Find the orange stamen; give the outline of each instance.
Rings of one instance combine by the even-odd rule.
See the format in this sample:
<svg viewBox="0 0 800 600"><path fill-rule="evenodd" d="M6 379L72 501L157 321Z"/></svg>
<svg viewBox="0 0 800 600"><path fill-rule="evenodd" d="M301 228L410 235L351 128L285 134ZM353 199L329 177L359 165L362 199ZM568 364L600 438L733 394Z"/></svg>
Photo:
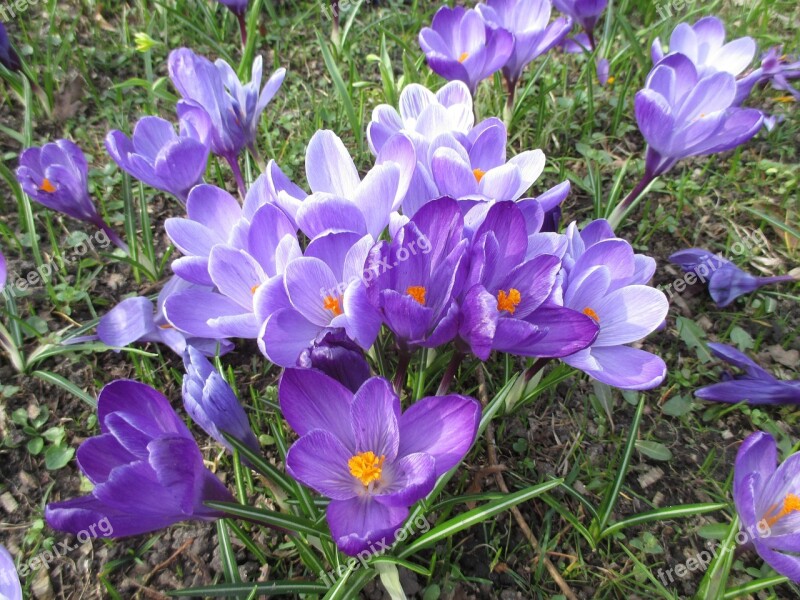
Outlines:
<svg viewBox="0 0 800 600"><path fill-rule="evenodd" d="M458 60L459 63L463 63L468 59L469 55L469 53L465 52L463 52L460 56Z"/></svg>
<svg viewBox="0 0 800 600"><path fill-rule="evenodd" d="M327 310L333 311L334 316L338 316L343 314L341 303L340 299L332 296L327 296L324 300L323 307Z"/></svg>
<svg viewBox="0 0 800 600"><path fill-rule="evenodd" d="M44 178L40 187L40 191L44 191L50 193L52 193L56 191L56 187L46 178Z"/></svg>
<svg viewBox="0 0 800 600"><path fill-rule="evenodd" d="M474 169L473 170L473 174L477 182L480 183L486 172L478 168Z"/></svg>
<svg viewBox="0 0 800 600"><path fill-rule="evenodd" d="M425 287L421 286L411 286L406 289L406 293L410 296L421 305L425 306L426 296L426 291Z"/></svg>
<svg viewBox="0 0 800 600"><path fill-rule="evenodd" d="M777 505L772 505L765 514L763 519L769 527L771 527L784 517L796 512L800 512L800 496L790 493L783 499L782 507L780 511L776 513L775 512L777 508ZM774 515L767 517L772 513Z"/></svg>
<svg viewBox="0 0 800 600"><path fill-rule="evenodd" d="M517 289L511 288L507 294L504 290L499 290L497 298L498 298L497 307L498 310L504 310L513 315L521 300L521 294Z"/></svg>
<svg viewBox="0 0 800 600"><path fill-rule="evenodd" d="M593 319L595 322L599 323L600 319L597 313L592 309L588 307L586 307L582 312L586 315Z"/></svg>
<svg viewBox="0 0 800 600"><path fill-rule="evenodd" d="M380 479L382 472L382 466L385 460L385 455L377 456L372 451L367 451L355 455L349 459L348 464L351 475L360 481L367 488L371 483Z"/></svg>

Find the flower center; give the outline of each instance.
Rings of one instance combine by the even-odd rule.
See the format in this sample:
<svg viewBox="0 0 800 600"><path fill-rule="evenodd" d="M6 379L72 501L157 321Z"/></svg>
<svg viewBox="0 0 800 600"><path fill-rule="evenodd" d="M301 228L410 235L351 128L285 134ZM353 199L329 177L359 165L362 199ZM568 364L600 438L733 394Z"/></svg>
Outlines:
<svg viewBox="0 0 800 600"><path fill-rule="evenodd" d="M251 294L254 295L255 295L256 292L260 285L261 284L256 284L251 287Z"/></svg>
<svg viewBox="0 0 800 600"><path fill-rule="evenodd" d="M778 505L774 504L764 513L763 521L770 527L786 516L796 512L800 512L800 496L790 493L789 492L783 500L781 509L778 512Z"/></svg>
<svg viewBox="0 0 800 600"><path fill-rule="evenodd" d="M521 300L521 294L516 288L510 288L507 294L504 290L499 290L497 297L497 310L504 310L513 315Z"/></svg>
<svg viewBox="0 0 800 600"><path fill-rule="evenodd" d="M480 183L482 179L486 173L486 171L476 168L477 169L473 169L473 174L477 182Z"/></svg>
<svg viewBox="0 0 800 600"><path fill-rule="evenodd" d="M426 296L426 291L425 287L421 286L411 286L406 289L406 293L410 296L417 302L421 305L425 306Z"/></svg>
<svg viewBox="0 0 800 600"><path fill-rule="evenodd" d="M585 307L582 312L586 315L593 319L595 322L599 324L600 320L599 316L598 315L592 308L588 307Z"/></svg>
<svg viewBox="0 0 800 600"><path fill-rule="evenodd" d="M45 192L52 193L56 191L56 187L46 178L44 178L40 187L39 186L39 190Z"/></svg>
<svg viewBox="0 0 800 600"><path fill-rule="evenodd" d="M171 325L172 324L167 323L159 326L160 329L167 330L175 328Z"/></svg>
<svg viewBox="0 0 800 600"><path fill-rule="evenodd" d="M343 314L340 298L331 296L325 297L323 305L324 309L329 310L336 316Z"/></svg>
<svg viewBox="0 0 800 600"><path fill-rule="evenodd" d="M463 63L468 59L469 55L469 53L467 52L463 52L460 56L458 60L459 63Z"/></svg>
<svg viewBox="0 0 800 600"><path fill-rule="evenodd" d="M794 97L790 95L785 95L783 96L778 97L775 99L777 102L786 103L792 102L794 101Z"/></svg>
<svg viewBox="0 0 800 600"><path fill-rule="evenodd" d="M377 456L371 451L367 451L355 455L349 459L348 464L351 475L360 481L366 487L381 478L382 468L385 459L385 455Z"/></svg>

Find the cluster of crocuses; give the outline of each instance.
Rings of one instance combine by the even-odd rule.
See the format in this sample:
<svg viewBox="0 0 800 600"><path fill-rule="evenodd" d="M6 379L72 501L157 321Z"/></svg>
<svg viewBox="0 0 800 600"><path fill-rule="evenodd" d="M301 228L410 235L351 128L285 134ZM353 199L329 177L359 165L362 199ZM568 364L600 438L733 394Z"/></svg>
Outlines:
<svg viewBox="0 0 800 600"><path fill-rule="evenodd" d="M417 349L453 347L454 365L466 357L486 361L493 351L546 360L558 358L606 383L626 389L649 389L661 383L667 370L661 358L631 346L663 324L668 308L664 294L648 285L656 261L637 253L602 220L556 233L561 203L570 189L566 182L531 198L527 193L544 169L545 157L539 149L507 157L507 127L494 117L475 125L470 91L463 82L451 82L436 94L417 84L404 88L399 109L377 106L367 132L376 162L362 178L341 140L331 131L316 132L306 152L307 191L290 181L273 160L249 187L238 172L239 153L246 148L254 152L258 119L284 76L278 70L260 94L261 64L256 58L252 82L242 87L228 66L179 48L169 56L170 75L183 98L179 103L180 133L168 121L147 116L136 125L132 139L113 131L106 140L109 153L126 172L186 203L186 217L167 219L166 231L182 255L171 264L174 275L155 303L146 298L127 298L99 321L98 338L117 347L139 340L164 343L185 357L184 405L199 426L229 449L223 431L257 453L258 443L231 388L203 355L224 354L238 337L256 339L266 358L285 369L278 392L283 415L300 436L286 458L291 475L331 499L326 512L333 537L343 551L354 554L391 535L408 515L408 507L429 493L438 477L461 462L475 438L481 406L473 399L447 393L447 380L438 394L400 410L405 365ZM103 388L98 401L101 436L87 440L78 451L79 466L95 486L90 496L48 505L47 520L55 528L74 532L102 517L110 519L115 537L153 530L183 519L214 519L221 515L203 504L210 500L233 501L229 491L205 467L195 441L162 394L136 381L117 381ZM48 206L81 206L73 215L96 223L88 193L85 161L75 146L63 140L25 153L18 175L29 194ZM399 361L395 385L371 375L365 357L383 326L392 333ZM218 187L201 182L209 151L229 162L244 201Z"/></svg>

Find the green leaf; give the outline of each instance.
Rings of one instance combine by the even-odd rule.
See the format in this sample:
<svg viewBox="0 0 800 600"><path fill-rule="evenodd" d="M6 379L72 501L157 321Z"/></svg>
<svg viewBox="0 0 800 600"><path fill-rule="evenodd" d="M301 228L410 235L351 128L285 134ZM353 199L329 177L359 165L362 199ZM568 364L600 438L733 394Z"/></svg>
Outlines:
<svg viewBox="0 0 800 600"><path fill-rule="evenodd" d="M44 440L40 437L34 437L27 442L26 447L28 453L34 456L38 455L42 450L44 446Z"/></svg>
<svg viewBox="0 0 800 600"><path fill-rule="evenodd" d="M706 345L706 336L704 331L693 321L679 315L676 320L680 339L689 347L695 349L698 358L704 363L711 361L712 357Z"/></svg>
<svg viewBox="0 0 800 600"><path fill-rule="evenodd" d="M790 581L788 577L779 575L755 580L739 586L731 588L725 591L724 595L722 596L723 600L732 600L738 598L742 598L746 596L751 596L757 592L771 588L775 586L787 583Z"/></svg>
<svg viewBox="0 0 800 600"><path fill-rule="evenodd" d="M558 486L564 481L560 479L554 479L519 491L508 495L502 499L490 502L485 505L450 519L435 527L425 534L421 536L400 552L399 556L403 558L447 538L452 536L461 531L486 520L519 504L525 502Z"/></svg>
<svg viewBox="0 0 800 600"><path fill-rule="evenodd" d="M739 519L737 515L730 524L727 535L717 548L717 552L699 585L695 600L718 600L725 589L733 560L736 543L736 535L739 531Z"/></svg>
<svg viewBox="0 0 800 600"><path fill-rule="evenodd" d="M284 595L292 595L296 596L308 594L317 594L324 593L327 589L324 584L315 582L293 581L279 581L263 583L232 583L175 590L167 592L169 596L199 596L230 597L242 594L246 595L253 591L257 592L259 596Z"/></svg>
<svg viewBox="0 0 800 600"><path fill-rule="evenodd" d="M643 454L655 460L662 461L668 461L672 459L672 453L666 446L658 442L642 440L637 440L635 445L637 450Z"/></svg>
<svg viewBox="0 0 800 600"><path fill-rule="evenodd" d="M664 521L687 517L694 517L698 515L717 511L727 507L728 503L705 503L697 504L681 505L661 508L649 511L632 516L617 522L611 525L602 532L600 539L604 538L626 528L654 521Z"/></svg>
<svg viewBox="0 0 800 600"><path fill-rule="evenodd" d="M662 412L669 416L678 417L690 413L693 407L693 400L687 395L679 395L671 398L665 403L662 406Z"/></svg>
<svg viewBox="0 0 800 600"><path fill-rule="evenodd" d="M62 468L67 465L74 455L75 451L74 449L65 445L60 444L58 445L52 445L48 447L45 453L45 465L48 470L57 470Z"/></svg>
<svg viewBox="0 0 800 600"><path fill-rule="evenodd" d="M317 29L316 34L321 50L324 62L332 79L336 90L341 100L349 120L355 138L358 144L359 153L362 150L363 144L361 123L354 106L350 93L330 50L329 46Z"/></svg>
<svg viewBox="0 0 800 600"><path fill-rule="evenodd" d="M388 562L378 562L374 564L379 574L382 583L392 600L407 600L399 577L399 573L396 565Z"/></svg>
<svg viewBox="0 0 800 600"><path fill-rule="evenodd" d="M210 507L224 512L230 515L264 524L268 526L286 530L293 533L303 533L316 537L325 537L330 539L329 533L309 520L289 514L275 512L265 509L241 505L236 503L210 501L205 504Z"/></svg>
<svg viewBox="0 0 800 600"><path fill-rule="evenodd" d="M51 372L45 371L34 371L32 375L41 379L48 383L58 386L82 400L91 407L96 409L97 405L96 399L77 386L73 383L61 376Z"/></svg>

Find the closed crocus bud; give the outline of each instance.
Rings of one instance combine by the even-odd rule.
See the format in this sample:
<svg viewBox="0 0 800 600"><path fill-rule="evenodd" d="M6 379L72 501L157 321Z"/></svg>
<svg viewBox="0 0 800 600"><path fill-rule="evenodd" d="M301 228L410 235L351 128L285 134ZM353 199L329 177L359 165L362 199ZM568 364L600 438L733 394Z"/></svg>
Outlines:
<svg viewBox="0 0 800 600"><path fill-rule="evenodd" d="M105 386L98 396L98 418L100 425L100 435L86 439L77 451L77 460L82 472L94 486L91 494L65 501L47 504L44 518L53 529L74 533L94 531L98 537L123 537L155 531L185 520L215 520L224 516L222 512L205 507L207 501L233 502L234 498L220 480L205 467L202 454L188 429L164 395L145 384L128 380L119 380Z"/></svg>
<svg viewBox="0 0 800 600"><path fill-rule="evenodd" d="M357 344L347 337L344 329L335 329L321 332L312 346L303 352L298 360L298 366L304 368L313 368L321 371L335 379L354 392L370 377L370 368L364 356L364 352Z"/></svg>
<svg viewBox="0 0 800 600"><path fill-rule="evenodd" d="M209 152L210 121L206 114L198 111L198 118L204 119L205 127L197 127L197 121L182 120L180 130L177 135L171 122L154 116L143 117L136 125L131 139L119 130L110 131L105 140L106 148L113 160L125 171L134 177L155 188L172 194L185 205L189 191L203 179Z"/></svg>
<svg viewBox="0 0 800 600"><path fill-rule="evenodd" d="M247 10L248 6L249 0L217 0L221 5L225 6L235 14L235 15L240 16L245 14Z"/></svg>
<svg viewBox="0 0 800 600"><path fill-rule="evenodd" d="M21 67L20 59L13 47L12 47L4 24L0 21L0 63L8 69L12 71L19 71Z"/></svg>
<svg viewBox="0 0 800 600"><path fill-rule="evenodd" d="M204 355L189 345L184 360L186 371L183 381L183 392L184 406L192 418L206 433L231 452L234 447L223 437L222 431L235 438L254 452L259 453L259 445L243 409L230 386Z"/></svg>
<svg viewBox="0 0 800 600"><path fill-rule="evenodd" d="M51 209L71 217L94 225L105 231L113 243L127 251L127 246L100 216L90 196L88 186L88 164L82 151L77 145L65 138L55 142L26 149L20 157L20 165L16 172L17 179L25 193L37 202Z"/></svg>

